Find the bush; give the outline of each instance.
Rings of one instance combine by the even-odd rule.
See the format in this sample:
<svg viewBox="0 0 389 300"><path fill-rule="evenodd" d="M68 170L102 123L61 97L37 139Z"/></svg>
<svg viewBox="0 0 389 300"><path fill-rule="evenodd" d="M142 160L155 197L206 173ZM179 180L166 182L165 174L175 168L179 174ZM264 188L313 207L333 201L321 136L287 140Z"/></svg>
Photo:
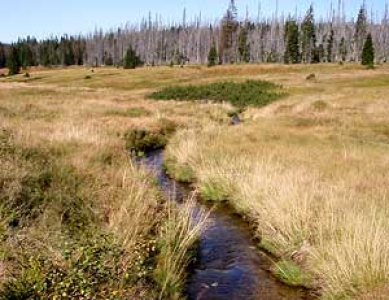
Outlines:
<svg viewBox="0 0 389 300"><path fill-rule="evenodd" d="M192 85L186 86L176 86L168 87L160 91L150 94L149 98L157 100L177 100L181 101L192 100L212 100L218 102L226 101L238 107L243 107L250 105L261 107L281 98L286 94L281 91L280 92L281 86L267 81L257 81L249 80L243 83L225 82L213 83L205 85L200 85L196 86Z"/></svg>
<svg viewBox="0 0 389 300"><path fill-rule="evenodd" d="M89 80L93 78L89 75L87 75L83 78L86 80Z"/></svg>
<svg viewBox="0 0 389 300"><path fill-rule="evenodd" d="M168 141L171 136L176 130L177 125L173 122L169 120L165 119L160 119L159 130L136 129L132 129L126 132L124 136L126 143L126 148L130 150L133 153L139 156L143 155L145 152L160 149L165 147Z"/></svg>
<svg viewBox="0 0 389 300"><path fill-rule="evenodd" d="M135 152L137 155L141 155L147 151L159 149L164 147L167 143L167 139L165 135L159 132L154 132L142 129L136 129L128 131L125 135L126 146L131 152Z"/></svg>
<svg viewBox="0 0 389 300"><path fill-rule="evenodd" d="M56 261L42 255L36 254L28 258L21 275L18 279L7 282L0 293L0 299L48 299L86 299L131 299L132 294L131 287L140 281L152 281L152 272L156 263L154 259L156 252L155 241L135 246L133 251L138 252L137 260L123 265L126 254L122 247L113 241L112 237L105 235L97 235L89 238L84 241L69 242L64 245L60 259Z"/></svg>

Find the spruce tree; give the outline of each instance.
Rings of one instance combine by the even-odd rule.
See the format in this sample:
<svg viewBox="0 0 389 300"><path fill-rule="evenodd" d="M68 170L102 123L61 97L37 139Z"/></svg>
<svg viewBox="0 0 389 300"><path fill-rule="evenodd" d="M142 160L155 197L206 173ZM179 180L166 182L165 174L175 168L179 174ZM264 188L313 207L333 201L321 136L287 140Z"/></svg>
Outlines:
<svg viewBox="0 0 389 300"><path fill-rule="evenodd" d="M18 48L14 45L11 46L11 47L9 56L7 62L7 66L9 70L9 75L15 75L20 73L21 65Z"/></svg>
<svg viewBox="0 0 389 300"><path fill-rule="evenodd" d="M245 26L241 27L241 29L239 35L239 45L238 43L239 58L240 62L246 62L246 63L250 61L250 46L248 43L248 29L246 24Z"/></svg>
<svg viewBox="0 0 389 300"><path fill-rule="evenodd" d="M208 58L208 67L212 67L216 65L217 63L218 55L217 50L215 44L213 44L209 51Z"/></svg>
<svg viewBox="0 0 389 300"><path fill-rule="evenodd" d="M344 62L346 61L347 55L348 54L346 42L344 37L342 37L340 42L339 49L339 56L341 57L341 61Z"/></svg>
<svg viewBox="0 0 389 300"><path fill-rule="evenodd" d="M367 31L367 15L365 3L361 6L361 7L359 11L355 29L354 42L355 43L354 48L355 49L354 58L356 61L360 61L364 40L365 42Z"/></svg>
<svg viewBox="0 0 389 300"><path fill-rule="evenodd" d="M334 31L332 28L329 37L327 41L327 62L332 62L333 60L333 56L334 38Z"/></svg>
<svg viewBox="0 0 389 300"><path fill-rule="evenodd" d="M299 41L299 31L298 27L297 22L293 20L289 20L286 24L286 28L285 35L286 46L284 58L284 62L287 64L291 63L293 64L300 63L300 59L301 55L300 56Z"/></svg>
<svg viewBox="0 0 389 300"><path fill-rule="evenodd" d="M369 66L374 66L375 54L375 52L373 42L372 35L369 33L364 44L362 54L362 65Z"/></svg>
<svg viewBox="0 0 389 300"><path fill-rule="evenodd" d="M3 68L5 68L7 64L6 62L6 58L5 49L3 45L3 44L0 43L0 69Z"/></svg>
<svg viewBox="0 0 389 300"><path fill-rule="evenodd" d="M134 69L139 66L142 65L142 61L141 60L137 55L134 49L133 49L131 45L130 48L127 50L123 65L124 69Z"/></svg>
<svg viewBox="0 0 389 300"><path fill-rule="evenodd" d="M314 15L313 6L311 5L309 9L306 14L306 15L302 24L302 58L303 62L310 63L312 62L315 50L316 44L316 37L315 30Z"/></svg>

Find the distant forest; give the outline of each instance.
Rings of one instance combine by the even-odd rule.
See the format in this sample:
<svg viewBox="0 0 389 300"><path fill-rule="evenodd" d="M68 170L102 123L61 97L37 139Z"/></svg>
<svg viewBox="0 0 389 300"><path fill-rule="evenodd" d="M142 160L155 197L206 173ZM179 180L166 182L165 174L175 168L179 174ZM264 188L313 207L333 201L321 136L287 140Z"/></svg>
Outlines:
<svg viewBox="0 0 389 300"><path fill-rule="evenodd" d="M7 65L6 59L12 51L17 54L22 67L36 66L77 65L89 65L94 66L109 65L122 66L128 49L134 49L137 55L145 65L203 64L210 63L214 64L275 62L280 63L304 63L361 61L363 46L369 34L373 37L376 62L387 62L389 58L389 18L388 5L381 16L369 12L365 4L361 5L358 15L348 20L345 15L344 0L340 0L333 8L331 4L330 12L326 18L316 18L313 6L309 7L306 13L301 16L284 14L277 11L270 17L263 16L260 7L254 15L246 11L246 17L239 17L235 1L231 0L224 16L219 20L212 23L204 21L200 15L189 21L185 10L181 22L166 24L158 16L145 18L138 24L127 24L125 27L107 31L100 30L84 35L74 36L66 35L41 40L31 37L21 39L12 45L5 46L0 44L0 68Z"/></svg>

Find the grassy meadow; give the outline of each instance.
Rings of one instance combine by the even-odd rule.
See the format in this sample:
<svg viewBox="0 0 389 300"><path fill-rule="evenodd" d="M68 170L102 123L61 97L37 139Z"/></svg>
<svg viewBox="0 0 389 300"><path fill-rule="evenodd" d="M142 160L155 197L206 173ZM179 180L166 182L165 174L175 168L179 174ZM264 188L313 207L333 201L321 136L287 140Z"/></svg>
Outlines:
<svg viewBox="0 0 389 300"><path fill-rule="evenodd" d="M132 132L161 133L174 126L167 136L166 168L171 175L182 181L193 181L202 197L219 205L231 205L252 223L261 242L259 246L277 257L273 273L290 284L309 286L319 291L322 299L389 299L389 208L387 202L389 183L389 69L385 64L369 71L355 64L293 65L229 65L212 68L196 66L182 68L156 67L128 71L114 68L78 68L29 70L30 78L23 75L0 79L0 210L1 220L0 273L2 280L0 299L19 299L23 296L34 295L46 299L74 299L178 299L182 296L189 251L199 235L202 224L193 224L190 217L190 200L185 210L165 202L149 173L131 163L125 144ZM263 107L248 106L242 114L243 124L231 126L229 117L236 109L231 104L196 101L151 100L150 94L174 86L208 84L230 81L241 83L249 80L266 80L282 86L282 98ZM92 282L88 278L92 275L97 279Z"/></svg>

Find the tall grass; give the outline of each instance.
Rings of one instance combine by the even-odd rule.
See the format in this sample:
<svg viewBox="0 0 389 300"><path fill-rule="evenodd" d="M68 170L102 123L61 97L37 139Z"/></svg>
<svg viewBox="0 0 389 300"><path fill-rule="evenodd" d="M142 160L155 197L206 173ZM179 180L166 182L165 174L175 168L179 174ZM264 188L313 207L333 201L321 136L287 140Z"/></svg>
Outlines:
<svg viewBox="0 0 389 300"><path fill-rule="evenodd" d="M157 281L161 287L161 291L159 295L159 299L181 299L184 291L186 280L186 270L197 254L197 248L201 232L205 229L206 221L208 216L204 211L200 210L196 207L196 202L194 195L183 204L179 206L179 210L173 205L169 205L167 211L167 219L161 229L161 238L160 242L161 251L156 272Z"/></svg>
<svg viewBox="0 0 389 300"><path fill-rule="evenodd" d="M376 195L360 190L356 184L367 174L371 174L371 169L356 174L345 165L337 163L338 169L323 169L320 165L327 157L317 158L317 165L292 163L288 157L298 153L301 146L295 147L278 142L278 149L271 154L271 144L260 150L251 149L249 144L241 145L244 136L251 136L251 131L244 133L237 129L211 127L200 131L192 130L181 132L168 148L168 157L175 157L178 162L189 165L195 172L199 188L207 198L210 184L213 188L213 194L225 195L223 200L227 200L240 212L247 216L255 223L257 234L261 238L263 247L280 257L293 261L301 267L315 286L320 288L324 299L352 299L362 292L371 291L388 283L389 251L389 225L385 220L389 217L389 210L384 198L388 187L371 186ZM365 151L357 148L348 151L349 156L360 156ZM311 151L315 152L317 148L311 147ZM291 271L287 268L281 272ZM312 285L306 280L306 285Z"/></svg>

